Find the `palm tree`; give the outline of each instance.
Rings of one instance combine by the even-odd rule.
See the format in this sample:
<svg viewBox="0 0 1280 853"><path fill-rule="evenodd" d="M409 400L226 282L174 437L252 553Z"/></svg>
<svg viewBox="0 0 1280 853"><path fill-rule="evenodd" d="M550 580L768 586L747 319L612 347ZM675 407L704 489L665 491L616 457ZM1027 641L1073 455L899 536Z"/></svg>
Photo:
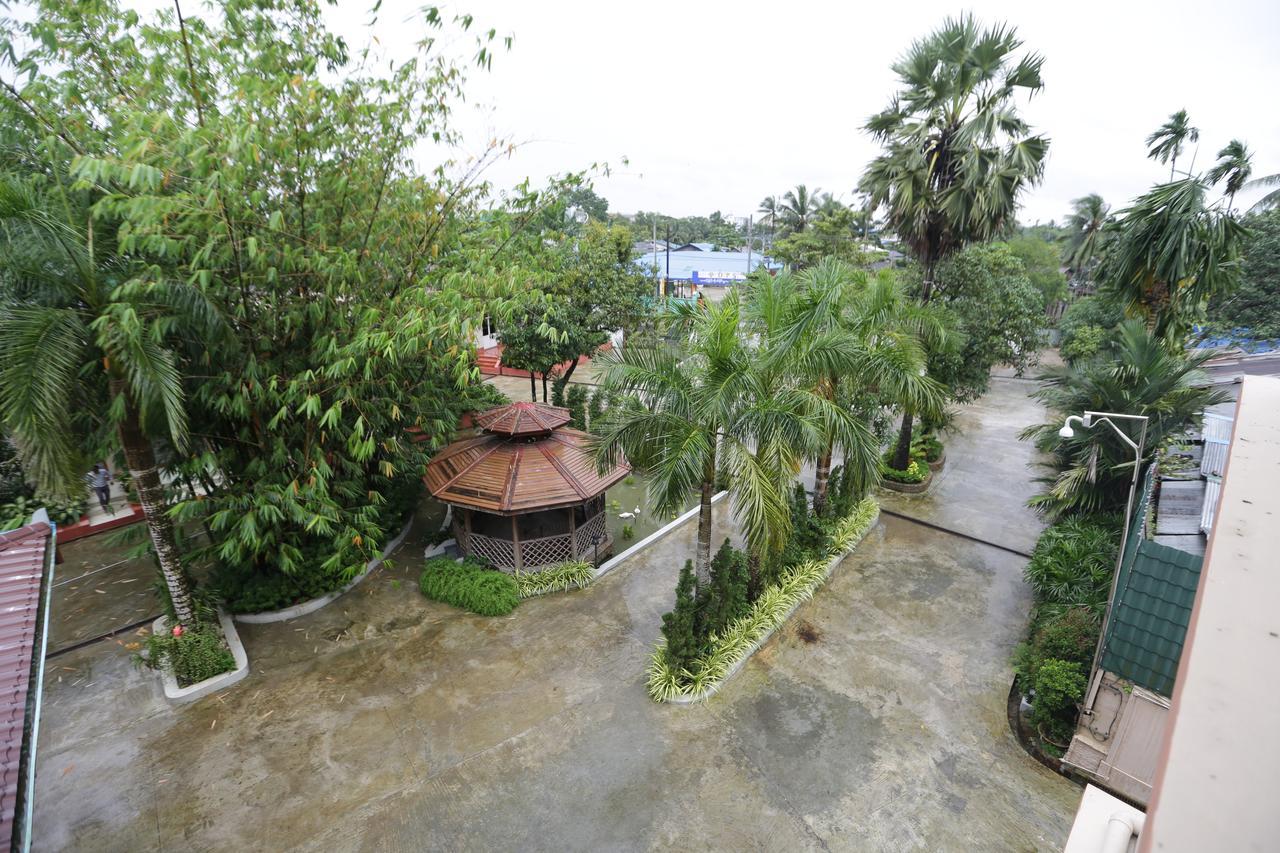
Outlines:
<svg viewBox="0 0 1280 853"><path fill-rule="evenodd" d="M859 184L872 210L884 206L888 225L914 254L924 270L920 301L928 303L935 287L934 276L940 261L969 243L995 238L1014 224L1019 194L1042 179L1048 139L1030 133L1030 127L1017 115L1016 94L1033 95L1043 87L1040 71L1044 59L1035 53L1014 57L1021 44L1014 29L1002 24L981 31L971 15L947 19L941 28L917 43L893 67L903 85L887 109L872 117L865 127L885 148L868 166ZM908 411L904 415L893 464L907 467L913 420Z"/></svg>
<svg viewBox="0 0 1280 853"><path fill-rule="evenodd" d="M1066 260L1074 273L1089 277L1095 263L1099 257L1104 237L1104 228L1108 221L1110 208L1099 194L1093 193L1072 201L1073 210L1067 219L1068 236Z"/></svg>
<svg viewBox="0 0 1280 853"><path fill-rule="evenodd" d="M1190 125L1188 112L1184 108L1172 114L1167 121L1147 138L1146 143L1149 148L1148 157L1161 163L1169 162L1171 167L1169 179L1172 183L1174 177L1177 157L1182 153L1183 147L1187 142L1198 143L1199 129Z"/></svg>
<svg viewBox="0 0 1280 853"><path fill-rule="evenodd" d="M47 491L65 495L83 491L81 444L104 448L113 443L123 451L143 510L151 542L179 622L190 625L196 621L190 582L182 565L151 438L160 435L181 450L188 436L179 354L171 342L195 342L220 329L221 319L199 291L111 253L115 233L94 224L87 193L66 190L65 176L55 169L48 196L11 175L0 175L0 416L21 450L25 470Z"/></svg>
<svg viewBox="0 0 1280 853"><path fill-rule="evenodd" d="M831 257L796 275L786 271L752 280L749 300L749 326L760 335L771 357L782 364L785 372L838 408L854 395L871 395L879 404L937 415L943 407L945 393L939 384L925 375L925 343L940 344L946 333L936 310L911 302L888 271L869 281L866 273ZM853 431L841 430L842 424L824 425L815 463L813 509L816 516L825 513L834 450L841 450L845 466L864 490L874 482L878 468L878 443L864 425L855 419Z"/></svg>
<svg viewBox="0 0 1280 853"><path fill-rule="evenodd" d="M770 195L764 198L759 205L757 212L762 213L761 226L767 226L771 238L776 226L779 216L780 207L775 196ZM764 250L767 251L769 247L767 243Z"/></svg>
<svg viewBox="0 0 1280 853"><path fill-rule="evenodd" d="M779 206L779 214L785 226L793 233L801 233L809 225L819 209L818 200L819 190L815 188L812 192L803 184L799 184L792 190L786 192Z"/></svg>
<svg viewBox="0 0 1280 853"><path fill-rule="evenodd" d="M1109 512L1122 510L1132 474L1132 450L1108 430L1080 430L1070 439L1061 439L1058 432L1065 416L1089 410L1123 412L1149 416L1146 446L1149 461L1166 438L1184 430L1206 407L1229 399L1229 393L1205 384L1201 368L1212 353L1169 349L1137 320L1122 322L1113 349L1088 360L1049 369L1039 377L1045 384L1034 394L1051 412L1050 421L1024 430L1021 438L1034 441L1040 451L1054 455L1048 466L1059 473L1041 480L1050 488L1029 502L1040 511L1055 516L1072 512Z"/></svg>
<svg viewBox="0 0 1280 853"><path fill-rule="evenodd" d="M749 549L756 557L778 550L785 542L791 526L785 483L793 477L803 456L819 443L821 421L841 422L843 416L805 388L775 384L776 377L761 369L758 353L746 343L740 329L742 314L738 293L731 291L720 303L698 307L681 304L668 308L665 319L684 332L678 347L659 342L633 345L599 356L604 390L625 395L626 403L611 408L595 438L595 453L601 465L612 465L622 453L648 473L650 498L659 513L679 511L693 492L699 495L700 507L695 567L699 585L709 583L712 533L711 506L718 470L728 475L734 513L745 532Z"/></svg>
<svg viewBox="0 0 1280 853"><path fill-rule="evenodd" d="M1233 217L1206 206L1207 185L1198 178L1188 178L1155 186L1116 216L1113 241L1097 272L1104 286L1124 307L1128 316L1142 319L1156 336L1163 337L1172 348L1181 348L1192 323L1201 316L1209 299L1232 288L1238 276L1241 245L1246 229Z"/></svg>
<svg viewBox="0 0 1280 853"><path fill-rule="evenodd" d="M1252 154L1241 140L1232 140L1217 153L1218 161L1209 171L1206 176L1209 183L1215 185L1225 180L1224 188L1227 194L1227 209L1230 213L1235 194L1247 185L1252 171Z"/></svg>
<svg viewBox="0 0 1280 853"><path fill-rule="evenodd" d="M1260 177L1249 181L1241 189L1271 189L1250 208L1248 213L1261 213L1280 205L1280 173Z"/></svg>

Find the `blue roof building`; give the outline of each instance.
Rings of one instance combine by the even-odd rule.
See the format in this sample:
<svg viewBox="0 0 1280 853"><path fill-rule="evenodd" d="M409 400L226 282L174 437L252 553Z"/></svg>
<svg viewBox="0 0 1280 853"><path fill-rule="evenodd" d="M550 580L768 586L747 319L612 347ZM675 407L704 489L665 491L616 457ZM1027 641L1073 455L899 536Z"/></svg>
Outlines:
<svg viewBox="0 0 1280 853"><path fill-rule="evenodd" d="M731 286L745 280L748 274L763 266L770 270L782 269L782 264L757 252L735 252L693 251L677 252L673 251L668 259L667 253L647 254L637 258L634 262L645 275L703 286Z"/></svg>

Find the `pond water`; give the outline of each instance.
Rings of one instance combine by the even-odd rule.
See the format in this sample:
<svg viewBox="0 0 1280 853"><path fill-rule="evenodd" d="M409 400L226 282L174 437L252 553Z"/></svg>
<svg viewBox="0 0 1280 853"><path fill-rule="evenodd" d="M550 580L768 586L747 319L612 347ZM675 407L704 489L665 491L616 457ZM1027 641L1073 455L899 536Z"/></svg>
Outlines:
<svg viewBox="0 0 1280 853"><path fill-rule="evenodd" d="M653 512L647 493L647 483L643 473L635 472L625 480L610 488L606 494L606 524L614 543L614 554L620 553L635 543L656 531L679 515L679 513L659 516ZM631 527L631 538L624 538L624 527ZM623 513L634 513L634 518L619 518ZM686 508L695 505L692 499L687 504Z"/></svg>

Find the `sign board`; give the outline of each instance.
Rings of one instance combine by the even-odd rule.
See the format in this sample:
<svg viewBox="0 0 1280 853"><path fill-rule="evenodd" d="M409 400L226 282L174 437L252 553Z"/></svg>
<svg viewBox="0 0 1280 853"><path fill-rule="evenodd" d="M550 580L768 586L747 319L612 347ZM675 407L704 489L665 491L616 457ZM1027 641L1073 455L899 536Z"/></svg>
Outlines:
<svg viewBox="0 0 1280 853"><path fill-rule="evenodd" d="M741 272L719 271L708 271L692 270L692 281L697 284L712 285L730 285L746 281L746 274Z"/></svg>

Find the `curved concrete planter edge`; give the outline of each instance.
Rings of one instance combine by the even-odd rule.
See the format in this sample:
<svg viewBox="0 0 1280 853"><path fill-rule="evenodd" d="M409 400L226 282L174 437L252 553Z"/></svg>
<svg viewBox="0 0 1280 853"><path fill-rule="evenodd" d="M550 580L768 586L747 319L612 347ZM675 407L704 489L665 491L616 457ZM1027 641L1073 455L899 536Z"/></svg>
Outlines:
<svg viewBox="0 0 1280 853"><path fill-rule="evenodd" d="M263 624L286 621L314 612L329 604L353 588L372 573L390 553L400 546L407 537L412 526L411 516L397 536L386 545L380 555L368 562L364 571L347 584L340 588L324 595L290 607L274 611L234 615L235 621L248 624Z"/></svg>
<svg viewBox="0 0 1280 853"><path fill-rule="evenodd" d="M180 687L173 672L167 667L159 670L165 696L171 704L187 704L236 684L249 674L249 662L244 648L240 640L232 619L225 611L219 610L218 617L223 634L237 667L233 670L185 687ZM160 616L152 625L153 633L159 634L168 631L167 616Z"/></svg>

